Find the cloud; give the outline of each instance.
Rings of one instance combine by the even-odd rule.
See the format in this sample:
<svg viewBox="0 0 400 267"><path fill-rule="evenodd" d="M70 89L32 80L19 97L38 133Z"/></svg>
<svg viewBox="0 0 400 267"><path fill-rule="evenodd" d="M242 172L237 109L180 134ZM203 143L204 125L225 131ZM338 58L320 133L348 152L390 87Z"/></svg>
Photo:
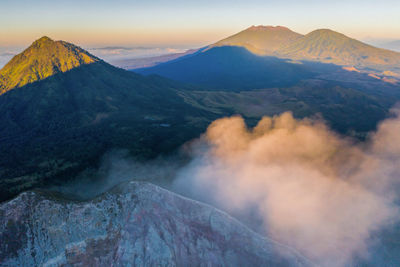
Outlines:
<svg viewBox="0 0 400 267"><path fill-rule="evenodd" d="M398 111L394 111L393 117L382 122L375 133L371 133L367 141L359 142L339 135L329 129L322 121L309 119L297 120L289 112L273 117L264 117L255 128L249 129L242 118L237 116L214 121L202 137L182 147L193 156L190 162L180 155L160 158L147 162L139 162L129 157L128 151L112 151L104 156L101 166L98 170L89 170L69 184L52 189L80 199L92 198L108 190L118 183L129 180L145 180L161 185L181 194L213 205L233 215L257 231L294 248L320 266L341 266L351 264L354 256L367 258L369 246L376 245L370 236L384 228L398 222L399 210L395 203L398 199L400 171L400 120Z"/></svg>
<svg viewBox="0 0 400 267"><path fill-rule="evenodd" d="M181 53L187 50L183 48L156 47L131 47L113 46L111 47L106 47L88 48L88 51L101 58L113 64L118 62L122 60L128 60L142 58L152 57L164 55L174 53Z"/></svg>
<svg viewBox="0 0 400 267"><path fill-rule="evenodd" d="M69 182L52 187L46 190L59 192L73 199L83 200L92 199L97 196L106 192L120 183L133 180L138 181L148 181L166 187L176 175L176 173L185 163L181 158L172 156L167 158L159 157L150 161L145 162L136 160L132 158L127 150L118 149L110 151L103 156L98 169L88 169L79 174L76 178Z"/></svg>
<svg viewBox="0 0 400 267"><path fill-rule="evenodd" d="M395 204L397 183L400 177L400 123L399 112L395 111L395 117L383 122L378 128L377 132L370 135L368 141L361 143L340 136L329 130L323 122L309 119L297 120L289 112L273 117L264 117L253 130L247 128L243 119L238 116L220 119L212 123L205 134L190 146L193 159L191 163L180 171L174 183L174 190L197 199L205 201L240 217L245 221L259 222L264 233L277 240L295 248L318 264L324 266L342 266L351 262L353 256L367 257L368 239L373 232L396 221L399 216L399 210Z"/></svg>
<svg viewBox="0 0 400 267"><path fill-rule="evenodd" d="M3 52L2 53L0 48L0 69L10 61L15 54L15 53L7 51Z"/></svg>

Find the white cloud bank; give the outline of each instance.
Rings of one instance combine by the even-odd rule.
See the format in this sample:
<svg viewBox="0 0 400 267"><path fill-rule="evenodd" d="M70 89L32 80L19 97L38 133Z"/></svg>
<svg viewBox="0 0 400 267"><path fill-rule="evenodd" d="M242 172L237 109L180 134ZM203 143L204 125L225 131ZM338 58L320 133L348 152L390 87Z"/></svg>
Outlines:
<svg viewBox="0 0 400 267"><path fill-rule="evenodd" d="M205 201L234 214L247 214L251 210L255 210L265 232L274 239L292 246L321 266L341 266L350 262L354 255L367 256L366 251L369 236L374 231L397 220L399 216L398 208L394 204L396 197L396 186L400 176L400 123L399 112L395 112L395 118L385 120L365 143L357 144L332 132L321 121L295 120L290 112L274 117L264 117L254 129L248 129L241 117L222 118L212 123L202 138L191 145L194 159L188 166L181 170L174 184L175 190L198 199Z"/></svg>

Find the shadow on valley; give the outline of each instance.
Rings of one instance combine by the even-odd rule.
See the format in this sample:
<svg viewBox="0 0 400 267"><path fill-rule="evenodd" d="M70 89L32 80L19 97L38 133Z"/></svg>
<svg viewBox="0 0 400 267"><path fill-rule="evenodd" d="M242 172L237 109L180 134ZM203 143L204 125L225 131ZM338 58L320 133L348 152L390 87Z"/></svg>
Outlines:
<svg viewBox="0 0 400 267"><path fill-rule="evenodd" d="M362 136L367 132L375 129L376 123L386 117L388 111L400 98L400 86L388 83L370 76L366 73L345 70L342 66L331 64L308 61L293 61L276 57L255 55L242 47L224 46L209 49L147 69L135 70L143 74L156 74L193 85L193 90L184 92L187 101L196 106L200 106L217 113L234 114L240 114L246 117L251 122L257 121L261 116L278 114L290 110L298 118L313 116L318 113L327 121L330 127L341 133Z"/></svg>
<svg viewBox="0 0 400 267"><path fill-rule="evenodd" d="M285 60L274 57L263 57L257 56L251 53L244 48L236 47L218 47L191 55L147 69L138 69L133 71L143 74L157 74L175 80L202 86L207 90L224 90L233 91L248 90L272 87L283 87L292 85L303 79L315 76L308 68L300 64L295 64L289 63Z"/></svg>
<svg viewBox="0 0 400 267"><path fill-rule="evenodd" d="M373 92L380 91L379 87L385 88L386 93L400 95L398 91L393 89L399 87L387 84L369 76L365 73L359 73L355 71L344 70L341 66L334 64L303 60L299 61L271 56L260 56L252 53L245 48L234 46L223 46L200 51L196 53L148 68L132 70L145 75L152 74L157 74L175 80L196 85L201 87L205 90L239 91L270 88L275 87L281 88L294 86L300 81L313 79L333 81L338 85L346 87L352 87Z"/></svg>

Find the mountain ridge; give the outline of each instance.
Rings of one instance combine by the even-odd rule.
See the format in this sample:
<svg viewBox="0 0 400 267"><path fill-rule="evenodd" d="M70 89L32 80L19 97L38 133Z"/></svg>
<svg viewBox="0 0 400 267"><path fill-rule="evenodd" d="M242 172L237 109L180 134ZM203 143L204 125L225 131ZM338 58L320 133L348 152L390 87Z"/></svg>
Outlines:
<svg viewBox="0 0 400 267"><path fill-rule="evenodd" d="M400 66L400 53L389 50L374 47L330 29L318 29L309 33L276 51L278 56L299 60L314 60L326 63L331 63L339 65L347 65L357 67L376 67L383 66L383 70L385 66Z"/></svg>
<svg viewBox="0 0 400 267"><path fill-rule="evenodd" d="M383 73L386 71L394 71L400 74L400 53L386 49L375 47L330 29L318 29L304 35L295 32L283 26L252 26L238 33L221 40L209 46L211 47L230 46L240 46L259 56L274 56L294 60L307 60L359 68L364 70L373 69Z"/></svg>

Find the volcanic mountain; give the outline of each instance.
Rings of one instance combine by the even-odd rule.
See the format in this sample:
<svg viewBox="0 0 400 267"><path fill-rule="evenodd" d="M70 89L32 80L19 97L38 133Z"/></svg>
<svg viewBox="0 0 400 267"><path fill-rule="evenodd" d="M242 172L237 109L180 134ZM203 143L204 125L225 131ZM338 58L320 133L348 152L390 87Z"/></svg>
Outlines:
<svg viewBox="0 0 400 267"><path fill-rule="evenodd" d="M56 181L55 177L71 178L82 170L94 165L105 152L114 148L126 148L135 156L145 158L157 155L161 152L172 151L184 142L196 136L210 123L203 118L211 119L216 118L208 112L194 107L184 101L179 92L190 87L156 76L147 77L117 68L91 55L77 46L61 41L54 41L44 36L32 44L28 49L16 56L1 70L3 93L0 97L0 199L5 199L21 190L51 181Z"/></svg>
<svg viewBox="0 0 400 267"><path fill-rule="evenodd" d="M209 46L209 48L225 46L236 46L243 47L255 54L263 56L267 55L296 60L304 60L321 62L354 67L367 70L375 70L379 72L390 71L400 74L400 53L372 46L329 29L319 29L304 35L294 32L287 28L282 26L253 26L238 33L215 43Z"/></svg>
<svg viewBox="0 0 400 267"><path fill-rule="evenodd" d="M343 34L327 29L320 29L312 32L289 43L284 44L275 52L281 57L302 60L310 60L336 64L354 66L358 68L370 68L380 70L396 69L400 70L400 53L388 50L377 48L346 36Z"/></svg>
<svg viewBox="0 0 400 267"><path fill-rule="evenodd" d="M199 86L196 91L184 92L194 106L203 106L222 113L239 114L252 118L258 118L264 115L271 115L290 110L298 117L311 116L319 114L330 123L332 128L346 134L350 132L363 135L374 128L379 121L387 116L390 109L400 99L399 80L395 79L396 66L400 66L399 53L373 47L330 30L318 30L304 36L283 27L254 26L216 43L197 53L149 68L134 70L145 75L157 74L175 80Z"/></svg>
<svg viewBox="0 0 400 267"><path fill-rule="evenodd" d="M242 47L224 46L201 50L190 55L141 71L146 76L114 67L74 45L44 37L34 42L28 49L16 56L1 70L0 125L0 200L8 198L23 190L73 178L86 170L96 168L103 154L114 149L127 149L130 155L140 160L152 158L163 153L170 153L205 130L209 123L216 118L236 114L242 114L250 124L264 115L273 115L289 110L297 117L322 115L334 129L342 133L364 136L382 119L386 117L390 108L400 97L398 87L361 73L344 70L339 66L317 62L299 62L272 56L259 56ZM287 29L275 29L279 32L287 32ZM295 42L305 37L297 36ZM273 30L261 28L261 32Z"/></svg>
<svg viewBox="0 0 400 267"><path fill-rule="evenodd" d="M156 73L170 78L187 82L202 83L210 86L209 80L217 79L226 82L235 77L239 81L231 81L239 87L238 83L247 84L246 87L261 88L259 84L251 84L255 81L258 81L267 75L269 81L292 80L286 76L292 76L293 71L302 77L305 73L309 77L310 72L320 72L321 65L310 67L309 62L328 63L348 70L361 71L370 74L373 78L392 83L400 83L397 78L400 74L400 53L371 46L337 32L327 29L316 30L306 35L302 35L282 26L253 26L236 34L210 45L198 53L152 67L147 70L138 70L143 73ZM232 47L243 48L250 52L253 56L246 55L241 49L232 49ZM185 67L180 71L176 69L180 65ZM264 88L274 83L266 82ZM295 67L289 63L298 63ZM330 70L325 73L333 72Z"/></svg>
<svg viewBox="0 0 400 267"><path fill-rule="evenodd" d="M275 51L288 44L302 37L302 35L298 33L294 32L287 28L282 26L261 26L253 26L238 33L215 43L210 47L233 46L239 46L244 47L248 50L256 54L261 55L272 55Z"/></svg>
<svg viewBox="0 0 400 267"><path fill-rule="evenodd" d="M42 37L34 42L31 46L21 53L12 58L12 60L3 67L0 72L0 94L17 87L21 87L27 84L47 78L61 72L65 72L77 67L87 64L89 64L101 61L100 60L82 49L72 44L62 41L54 41L47 37Z"/></svg>
<svg viewBox="0 0 400 267"><path fill-rule="evenodd" d="M205 87L205 89L228 90L236 91L293 85L302 79L314 76L312 69L305 65L289 63L285 60L273 57L261 57L254 54L242 47L232 46L225 46L221 47L214 47L202 52L174 61L169 62L147 69L135 70L143 74L156 74L176 80L184 82L197 84Z"/></svg>

